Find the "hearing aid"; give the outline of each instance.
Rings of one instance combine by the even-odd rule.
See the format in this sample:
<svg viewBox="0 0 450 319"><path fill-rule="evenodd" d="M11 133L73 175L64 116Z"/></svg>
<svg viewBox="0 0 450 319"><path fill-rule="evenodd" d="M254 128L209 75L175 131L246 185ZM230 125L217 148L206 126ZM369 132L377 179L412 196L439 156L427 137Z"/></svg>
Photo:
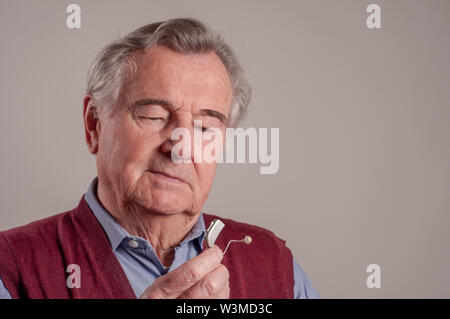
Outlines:
<svg viewBox="0 0 450 319"><path fill-rule="evenodd" d="M206 239L206 244L209 248L213 247L216 240L221 232L225 226L225 225L222 221L218 219L214 219L211 223L206 232L205 241ZM224 255L227 251L229 246L232 242L244 242L245 244L249 244L252 242L252 238L248 235L246 235L243 239L239 240L231 240L228 242L226 247L223 253Z"/></svg>
<svg viewBox="0 0 450 319"><path fill-rule="evenodd" d="M220 233L226 225L221 221L217 219L214 219L211 223L206 232L206 244L209 248L213 247L216 240Z"/></svg>

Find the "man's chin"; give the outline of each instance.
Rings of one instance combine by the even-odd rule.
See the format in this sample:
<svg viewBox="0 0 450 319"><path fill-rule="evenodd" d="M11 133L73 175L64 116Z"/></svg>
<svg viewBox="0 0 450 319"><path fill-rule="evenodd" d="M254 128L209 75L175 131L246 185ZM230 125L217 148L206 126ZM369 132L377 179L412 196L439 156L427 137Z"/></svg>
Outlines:
<svg viewBox="0 0 450 319"><path fill-rule="evenodd" d="M142 198L135 201L140 206L149 211L149 213L153 213L166 215L170 215L177 214L182 212L186 212L190 207L184 199L183 201L182 196L175 196L171 194L168 196L159 196L155 198L155 194L150 198Z"/></svg>
<svg viewBox="0 0 450 319"><path fill-rule="evenodd" d="M188 184L184 183L172 185L172 183L166 183L153 180L152 174L146 174L146 178L139 180L130 197L133 202L145 209L149 211L149 213L153 212L166 215L175 214L186 211L190 211L193 207L193 194Z"/></svg>

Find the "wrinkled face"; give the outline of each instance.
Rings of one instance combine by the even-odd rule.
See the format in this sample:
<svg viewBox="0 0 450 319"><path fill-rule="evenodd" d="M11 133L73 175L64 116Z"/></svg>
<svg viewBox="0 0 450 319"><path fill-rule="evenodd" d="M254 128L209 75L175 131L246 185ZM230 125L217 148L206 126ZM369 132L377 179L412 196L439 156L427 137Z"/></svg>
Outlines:
<svg viewBox="0 0 450 319"><path fill-rule="evenodd" d="M97 167L100 182L114 192L114 200L124 205L137 205L161 214L170 214L184 212L191 215L199 213L211 189L217 163L195 162L175 164L171 157L171 150L178 141L171 141L172 131L177 128L187 129L191 133L193 146L195 129L198 137L202 130L194 127L194 120L202 120L203 130L212 127L219 128L224 136L232 97L231 82L225 67L215 53L189 54L178 53L164 47L155 47L133 57L138 67L136 75L121 88L119 101L128 99L131 103L118 103L109 115L101 119L98 140Z"/></svg>

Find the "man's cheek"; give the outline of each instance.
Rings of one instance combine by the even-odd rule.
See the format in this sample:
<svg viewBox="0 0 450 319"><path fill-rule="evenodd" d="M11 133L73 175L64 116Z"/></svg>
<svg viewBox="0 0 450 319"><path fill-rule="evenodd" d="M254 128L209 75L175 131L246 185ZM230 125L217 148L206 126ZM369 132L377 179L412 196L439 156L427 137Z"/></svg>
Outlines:
<svg viewBox="0 0 450 319"><path fill-rule="evenodd" d="M143 166L142 169L146 169L147 162L151 157L154 146L139 140L129 140L125 141L121 141L120 149L117 155L123 157L123 161L127 162L131 165L136 166Z"/></svg>
<svg viewBox="0 0 450 319"><path fill-rule="evenodd" d="M216 168L216 164L203 164L201 168L198 171L198 185L199 185L204 196L208 196L214 177Z"/></svg>

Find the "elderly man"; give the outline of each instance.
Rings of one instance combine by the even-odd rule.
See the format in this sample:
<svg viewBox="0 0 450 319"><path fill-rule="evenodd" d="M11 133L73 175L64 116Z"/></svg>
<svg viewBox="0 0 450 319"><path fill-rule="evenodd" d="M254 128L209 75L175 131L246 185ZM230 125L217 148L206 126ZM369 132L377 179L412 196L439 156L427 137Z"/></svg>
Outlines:
<svg viewBox="0 0 450 319"><path fill-rule="evenodd" d="M194 19L175 19L144 26L105 47L91 67L83 109L86 140L90 152L96 155L97 175L75 209L20 227L0 233L0 296L8 298L283 298L313 298L319 296L283 241L265 229L202 213L202 207L211 189L217 163L188 161L176 164L172 159L174 144L171 134L175 128L184 128L190 132L212 128L221 130L238 125L250 101L250 90L243 71L231 49L219 36ZM211 248L205 245L206 227L216 217L226 225ZM234 244L225 255L222 251L230 240L240 239L249 235L253 240L252 245ZM181 156L188 157L192 152L182 148ZM193 126L194 120L201 120L202 127Z"/></svg>

